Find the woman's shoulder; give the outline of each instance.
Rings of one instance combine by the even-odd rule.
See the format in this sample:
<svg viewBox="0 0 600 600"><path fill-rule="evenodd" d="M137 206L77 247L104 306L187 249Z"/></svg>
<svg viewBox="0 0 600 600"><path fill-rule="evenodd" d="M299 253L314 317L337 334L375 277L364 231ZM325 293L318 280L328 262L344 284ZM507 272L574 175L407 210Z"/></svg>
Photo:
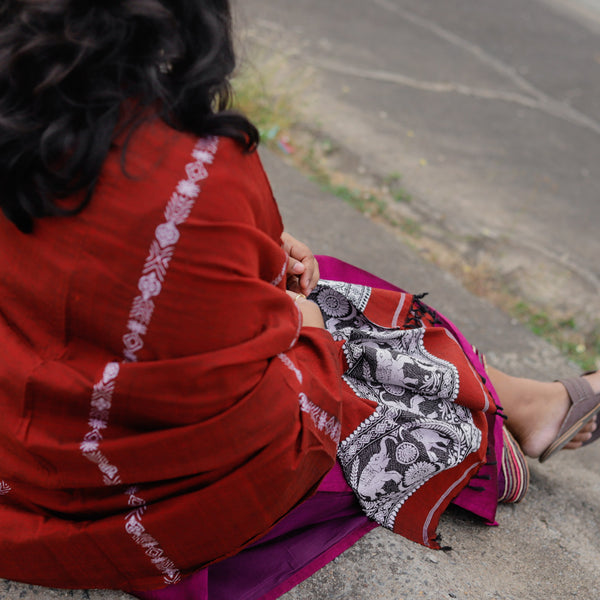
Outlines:
<svg viewBox="0 0 600 600"><path fill-rule="evenodd" d="M230 167L238 166L243 169L254 168L261 169L257 151L246 151L236 140L225 137L206 137L200 138L192 133L178 130L170 126L161 119L157 117L147 119L140 124L118 134L114 142L111 154L115 155L123 165L133 167L148 164L155 166L171 166L176 169L187 163L198 152L198 148L205 148L215 155L213 161L218 154L219 163L224 163Z"/></svg>
<svg viewBox="0 0 600 600"><path fill-rule="evenodd" d="M194 168L199 169L202 175L209 170L211 178L219 180L220 184L233 187L246 184L262 185L270 189L269 183L256 150L247 151L235 140L225 137L199 137L191 133L176 130L157 118L146 121L131 131L117 137L105 169L111 178L115 178L119 172L131 181L154 180L176 178L184 174L189 178Z"/></svg>
<svg viewBox="0 0 600 600"><path fill-rule="evenodd" d="M185 205L186 198L193 199L193 217L205 221L243 223L257 227L276 237L280 234L281 220L268 179L264 171L257 151L248 152L234 140L226 137L200 137L173 129L157 118L147 121L128 134L118 138L103 169L96 189L95 198L83 214L84 218L100 217L99 211L139 225L146 220L156 219L176 193Z"/></svg>

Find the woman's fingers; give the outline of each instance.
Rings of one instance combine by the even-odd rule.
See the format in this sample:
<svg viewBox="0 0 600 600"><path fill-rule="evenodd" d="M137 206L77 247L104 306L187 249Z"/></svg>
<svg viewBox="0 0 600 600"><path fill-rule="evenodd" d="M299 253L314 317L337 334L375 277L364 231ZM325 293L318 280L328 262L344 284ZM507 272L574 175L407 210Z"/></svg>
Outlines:
<svg viewBox="0 0 600 600"><path fill-rule="evenodd" d="M282 233L282 247L288 254L290 258L288 264L287 272L288 276L288 288L293 290L297 289L307 296L314 289L320 277L318 264L314 256L306 244L302 243L286 232Z"/></svg>

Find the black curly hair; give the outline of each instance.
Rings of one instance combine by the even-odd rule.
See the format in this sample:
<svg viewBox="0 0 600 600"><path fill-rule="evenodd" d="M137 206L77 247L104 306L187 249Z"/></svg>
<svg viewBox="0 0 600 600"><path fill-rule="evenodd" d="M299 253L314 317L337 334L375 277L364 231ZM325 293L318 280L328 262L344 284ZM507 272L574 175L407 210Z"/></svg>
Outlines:
<svg viewBox="0 0 600 600"><path fill-rule="evenodd" d="M201 136L220 135L234 138L249 152L258 145L258 131L244 116L229 110L231 95L229 78L235 66L231 29L231 14L228 0L3 0L0 9L0 205L5 215L23 232L32 232L35 217L76 213L89 202L99 172L119 127L135 128L143 119L159 117L174 128ZM79 205L66 210L59 200L83 191Z"/></svg>

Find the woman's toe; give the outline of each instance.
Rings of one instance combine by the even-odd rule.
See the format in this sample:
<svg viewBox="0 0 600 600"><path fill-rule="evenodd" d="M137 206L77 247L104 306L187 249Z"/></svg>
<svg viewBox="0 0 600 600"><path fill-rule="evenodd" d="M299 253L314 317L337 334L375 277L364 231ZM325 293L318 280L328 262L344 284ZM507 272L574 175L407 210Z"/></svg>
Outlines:
<svg viewBox="0 0 600 600"><path fill-rule="evenodd" d="M575 449L580 448L583 444L591 439L593 432L597 429L597 425L596 418L594 418L580 429L578 433L571 439L569 443L564 446L565 449Z"/></svg>

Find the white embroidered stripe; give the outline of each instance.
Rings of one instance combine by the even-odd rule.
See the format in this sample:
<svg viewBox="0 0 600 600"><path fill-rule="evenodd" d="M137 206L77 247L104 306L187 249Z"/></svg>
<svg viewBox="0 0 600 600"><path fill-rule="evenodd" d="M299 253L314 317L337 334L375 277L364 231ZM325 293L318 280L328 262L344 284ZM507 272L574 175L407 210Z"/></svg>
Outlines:
<svg viewBox="0 0 600 600"><path fill-rule="evenodd" d="M490 403L488 394L487 389L482 380L481 377L475 368L470 359L467 362L470 368L476 379L479 383L482 394L484 401L484 405L482 410L487 413L490 407ZM462 350L462 345L460 341L453 331L444 326L442 329L451 340ZM481 356L479 356L475 348L471 346L472 351L476 353L480 359L483 365L483 360Z"/></svg>
<svg viewBox="0 0 600 600"><path fill-rule="evenodd" d="M300 393L298 401L302 411L310 415L313 422L317 429L328 435L338 445L341 435L341 425L337 419L315 404L303 393ZM289 370L294 373L301 385L303 382L303 377L302 372L298 369L287 355L282 353L277 356Z"/></svg>
<svg viewBox="0 0 600 600"><path fill-rule="evenodd" d="M188 218L200 192L199 182L209 176L205 165L212 164L218 145L218 138L209 138L198 141L192 153L194 160L185 166L186 178L180 182L167 205L164 214L165 222L157 226L138 284L139 295L133 300L127 325L127 332L123 337L123 357L121 364L137 361L137 354L144 346L143 337L147 332L155 308L154 299L160 294L168 268L180 235L178 228ZM118 467L111 464L100 449L104 430L108 427L115 383L120 371L120 363L111 362L106 365L101 378L93 387L88 423L90 429L85 435L80 445L81 454L96 465L102 474L104 484L110 486L122 483ZM156 539L147 532L142 523L142 517L147 508L144 500L136 496L137 489L133 488L127 491L129 504L139 507L125 517L125 529L137 545L144 551L154 565L162 574L166 585L175 583L181 579L181 573L165 553Z"/></svg>
<svg viewBox="0 0 600 600"><path fill-rule="evenodd" d="M421 336L418 341L419 347L422 353L423 354L428 357L435 360L435 359L444 365L453 372L454 376L455 383L452 394L452 397L446 398L453 403L457 398L459 393L460 387L460 373L457 367L452 363L435 356L427 351L423 340L423 336ZM456 343L453 339L444 328L441 329Z"/></svg>
<svg viewBox="0 0 600 600"><path fill-rule="evenodd" d="M0 496L2 496L6 495L12 491L12 489L10 485L4 481L0 479Z"/></svg>
<svg viewBox="0 0 600 600"><path fill-rule="evenodd" d="M150 534L146 530L142 522L143 516L147 509L146 501L137 496L138 489L134 487L127 490L129 506L137 507L125 516L125 530L140 547L144 549L146 554L159 571L163 574L166 585L178 583L181 579L181 572L168 557L160 546L159 542Z"/></svg>
<svg viewBox="0 0 600 600"><path fill-rule="evenodd" d="M301 328L303 323L303 319L302 314L299 307L297 303L295 303L295 306L297 311L298 319L297 323L297 327L294 338L293 339L288 349L288 350L294 347L298 340L300 336Z"/></svg>
<svg viewBox="0 0 600 600"><path fill-rule="evenodd" d="M333 416L332 416L309 400L305 393L301 393L299 396L299 403L302 411L310 415L313 422L319 431L321 431L327 435L337 444L339 443L341 435L341 423Z"/></svg>
<svg viewBox="0 0 600 600"><path fill-rule="evenodd" d="M94 385L92 393L88 424L90 428L80 445L80 449L84 457L97 465L103 476L103 483L108 486L121 484L121 479L117 467L111 464L99 449L99 445L103 438L103 430L107 428L109 419L115 382L120 370L120 364L116 362L106 364L101 380Z"/></svg>
<svg viewBox="0 0 600 600"><path fill-rule="evenodd" d="M405 302L406 296L405 294L401 294L399 302L391 323L391 327L393 328L397 327L398 319L400 315Z"/></svg>
<svg viewBox="0 0 600 600"><path fill-rule="evenodd" d="M460 479L453 483L439 499L429 513L424 523L423 530L423 543L426 547L429 541L427 532L435 513L443 502L444 502L457 486L459 486L464 480L470 476L471 472L483 463L478 462L471 466L463 475Z"/></svg>
<svg viewBox="0 0 600 600"><path fill-rule="evenodd" d="M286 273L287 269L287 265L289 261L289 257L286 257L286 259L279 274L271 283L272 285L276 286L280 285L279 284L283 279Z"/></svg>
<svg viewBox="0 0 600 600"><path fill-rule="evenodd" d="M155 306L153 298L157 297L161 292L165 276L180 235L177 226L183 223L188 218L200 191L198 182L209 176L205 164L211 164L218 145L217 139L205 140L203 146L197 146L193 153L196 162L189 163L185 168L188 178L179 183L164 212L165 221L155 229L155 238L152 243L138 283L139 294L134 300L129 314L128 331L123 337L124 349L123 354L127 361L137 361L137 354L144 346L142 336L146 334Z"/></svg>
<svg viewBox="0 0 600 600"><path fill-rule="evenodd" d="M301 371L296 367L292 361L286 354L280 353L278 357L285 365L287 367L295 374L300 384L304 383L303 382L303 376Z"/></svg>
<svg viewBox="0 0 600 600"><path fill-rule="evenodd" d="M470 360L468 360L467 364L479 386L483 400L483 406L482 411L487 413L490 407L490 403L488 394L487 389L481 377ZM461 345L459 341L453 334L444 327L443 330L452 342L458 346L462 349Z"/></svg>

